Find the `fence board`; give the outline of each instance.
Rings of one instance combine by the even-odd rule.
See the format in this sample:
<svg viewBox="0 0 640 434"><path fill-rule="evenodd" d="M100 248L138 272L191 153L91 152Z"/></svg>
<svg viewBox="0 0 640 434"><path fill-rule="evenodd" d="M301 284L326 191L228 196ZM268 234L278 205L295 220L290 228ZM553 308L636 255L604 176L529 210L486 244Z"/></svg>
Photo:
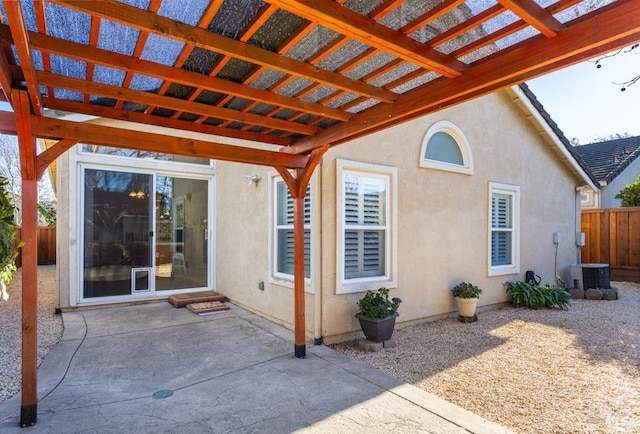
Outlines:
<svg viewBox="0 0 640 434"><path fill-rule="evenodd" d="M38 265L47 265L56 263L56 227L46 227L42 226L37 228L37 239ZM22 259L21 255L22 253L20 248L19 254L16 261L16 265L20 268ZM21 239L21 231L19 228L18 233L18 238Z"/></svg>
<svg viewBox="0 0 640 434"><path fill-rule="evenodd" d="M585 232L585 246L581 248L582 262L587 263L609 263L612 280L621 280L632 281L640 283L640 207L633 208L618 208L587 210L583 210L581 218L582 231Z"/></svg>

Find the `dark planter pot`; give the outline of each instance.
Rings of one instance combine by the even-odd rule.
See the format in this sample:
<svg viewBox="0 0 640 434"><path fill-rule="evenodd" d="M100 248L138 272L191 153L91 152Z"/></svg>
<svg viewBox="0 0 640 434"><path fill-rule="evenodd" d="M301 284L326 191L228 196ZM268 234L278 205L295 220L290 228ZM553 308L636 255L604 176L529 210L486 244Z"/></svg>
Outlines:
<svg viewBox="0 0 640 434"><path fill-rule="evenodd" d="M399 315L397 312L387 317L379 319L375 318L371 318L358 314L356 316L359 320L361 328L366 338L371 341L378 342L383 342L389 340L393 333L395 325L395 320Z"/></svg>

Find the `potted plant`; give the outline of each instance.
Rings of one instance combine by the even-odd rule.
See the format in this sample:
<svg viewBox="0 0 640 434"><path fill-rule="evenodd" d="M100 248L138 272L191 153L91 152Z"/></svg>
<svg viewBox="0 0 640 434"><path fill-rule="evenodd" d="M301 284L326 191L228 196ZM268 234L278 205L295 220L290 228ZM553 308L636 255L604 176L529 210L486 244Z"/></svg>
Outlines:
<svg viewBox="0 0 640 434"><path fill-rule="evenodd" d="M460 282L451 289L454 298L455 298L458 309L459 316L464 317L471 318L475 317L475 313L478 299L482 291L479 287L469 282Z"/></svg>
<svg viewBox="0 0 640 434"><path fill-rule="evenodd" d="M402 300L397 297L389 299L389 288L380 288L375 291L368 290L364 297L359 300L357 304L359 310L355 317L359 319L361 328L366 338L371 341L378 342L388 341L391 337L394 330L396 317L398 316L397 310Z"/></svg>

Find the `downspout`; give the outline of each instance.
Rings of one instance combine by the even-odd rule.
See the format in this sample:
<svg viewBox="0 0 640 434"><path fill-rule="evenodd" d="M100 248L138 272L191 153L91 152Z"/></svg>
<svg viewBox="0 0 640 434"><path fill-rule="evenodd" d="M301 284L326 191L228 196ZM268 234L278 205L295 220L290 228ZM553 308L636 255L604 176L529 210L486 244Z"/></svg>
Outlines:
<svg viewBox="0 0 640 434"><path fill-rule="evenodd" d="M581 192L588 188L587 186L580 186L576 187L575 194L575 202L574 206L575 212L575 223L574 221L575 228L575 243L577 252L576 253L576 264L581 264L581 247L584 241L583 242L581 227Z"/></svg>
<svg viewBox="0 0 640 434"><path fill-rule="evenodd" d="M323 261L322 212L322 207L313 207L316 219L314 229L316 233L316 243L313 245L316 246L316 256L315 267L315 275L312 275L312 286L314 289L314 316L315 320L314 333L314 345L323 345L322 329L323 315L323 296L324 298L322 265ZM314 189L317 195L315 203L322 204L322 187ZM316 176L318 178L315 185L322 186L322 180L321 176L322 170L322 164L319 164L319 169Z"/></svg>

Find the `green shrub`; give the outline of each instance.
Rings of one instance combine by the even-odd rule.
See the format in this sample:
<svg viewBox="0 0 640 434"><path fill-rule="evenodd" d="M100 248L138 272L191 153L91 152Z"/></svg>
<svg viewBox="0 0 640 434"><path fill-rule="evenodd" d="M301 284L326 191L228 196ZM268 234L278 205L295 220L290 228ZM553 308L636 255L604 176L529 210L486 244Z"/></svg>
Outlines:
<svg viewBox="0 0 640 434"><path fill-rule="evenodd" d="M16 267L15 262L18 255L18 249L22 244L17 238L17 226L15 220L15 208L7 191L7 181L4 177L0 177L0 301L8 299L7 285L11 282Z"/></svg>
<svg viewBox="0 0 640 434"><path fill-rule="evenodd" d="M473 298L479 298L482 291L479 287L469 282L461 282L454 286L452 290L453 297L468 299Z"/></svg>
<svg viewBox="0 0 640 434"><path fill-rule="evenodd" d="M390 300L389 297L389 289L385 288L381 288L376 291L367 291L364 297L358 301L357 305L360 314L369 318L380 319L385 318L395 313L402 301L400 298L396 297Z"/></svg>
<svg viewBox="0 0 640 434"><path fill-rule="evenodd" d="M516 282L506 282L505 285L510 296L510 302L516 307L524 306L534 309L538 309L542 307L546 307L550 308L557 307L564 310L568 309L570 302L570 294L562 288L557 287L546 284L540 285L530 282L514 281Z"/></svg>

